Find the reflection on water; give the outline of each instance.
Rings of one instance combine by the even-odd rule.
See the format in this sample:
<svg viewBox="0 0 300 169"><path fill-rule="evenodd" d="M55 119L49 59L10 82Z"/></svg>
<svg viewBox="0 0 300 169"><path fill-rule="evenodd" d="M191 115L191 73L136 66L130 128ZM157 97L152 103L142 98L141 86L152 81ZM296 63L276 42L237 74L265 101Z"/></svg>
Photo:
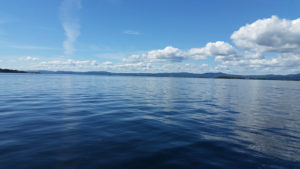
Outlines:
<svg viewBox="0 0 300 169"><path fill-rule="evenodd" d="M229 80L221 79L166 78L144 77L119 77L74 75L0 74L0 168L300 168L300 87L299 82L285 81Z"/></svg>

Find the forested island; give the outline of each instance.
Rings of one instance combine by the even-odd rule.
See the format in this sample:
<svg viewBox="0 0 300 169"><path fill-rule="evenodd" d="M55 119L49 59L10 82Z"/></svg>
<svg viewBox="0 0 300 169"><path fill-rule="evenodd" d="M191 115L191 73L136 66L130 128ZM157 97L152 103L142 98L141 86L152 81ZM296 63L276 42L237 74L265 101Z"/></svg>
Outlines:
<svg viewBox="0 0 300 169"><path fill-rule="evenodd" d="M15 70L9 69L1 69L0 67L0 73L28 73L24 71Z"/></svg>

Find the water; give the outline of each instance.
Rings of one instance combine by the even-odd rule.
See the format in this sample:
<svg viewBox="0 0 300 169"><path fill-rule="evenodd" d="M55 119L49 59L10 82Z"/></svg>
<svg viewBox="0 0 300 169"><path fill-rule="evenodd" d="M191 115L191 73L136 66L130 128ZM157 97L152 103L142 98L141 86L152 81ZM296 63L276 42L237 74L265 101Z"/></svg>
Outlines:
<svg viewBox="0 0 300 169"><path fill-rule="evenodd" d="M142 169L155 168L300 168L300 82L286 81L229 80L221 79L166 78L146 77L130 77L74 75L10 74L0 74L0 169L7 169L31 168L55 169L66 168L70 169L95 168L137 168Z"/></svg>

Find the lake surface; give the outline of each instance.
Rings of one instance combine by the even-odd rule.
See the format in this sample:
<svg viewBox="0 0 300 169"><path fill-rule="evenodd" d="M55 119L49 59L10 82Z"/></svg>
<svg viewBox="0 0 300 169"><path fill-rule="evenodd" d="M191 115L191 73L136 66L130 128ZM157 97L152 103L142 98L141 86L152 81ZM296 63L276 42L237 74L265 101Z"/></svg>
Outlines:
<svg viewBox="0 0 300 169"><path fill-rule="evenodd" d="M99 76L85 75L57 75L35 74L0 74L0 169L39 168L59 169L112 168L120 169L133 168L141 169L154 168L231 168L300 168L300 82L288 81L240 80L214 79L138 77Z"/></svg>

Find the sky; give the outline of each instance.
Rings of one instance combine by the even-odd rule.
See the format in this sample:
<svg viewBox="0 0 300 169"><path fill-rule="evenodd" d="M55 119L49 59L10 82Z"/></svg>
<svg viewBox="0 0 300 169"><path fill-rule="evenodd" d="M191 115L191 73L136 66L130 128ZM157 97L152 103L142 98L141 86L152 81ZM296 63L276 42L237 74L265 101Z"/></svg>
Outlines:
<svg viewBox="0 0 300 169"><path fill-rule="evenodd" d="M93 71L128 72L189 72L193 73L220 72L239 74L289 74L300 73L300 1L296 0L163 0L53 0L49 1L35 0L0 0L0 68L5 68L23 70L42 70Z"/></svg>

